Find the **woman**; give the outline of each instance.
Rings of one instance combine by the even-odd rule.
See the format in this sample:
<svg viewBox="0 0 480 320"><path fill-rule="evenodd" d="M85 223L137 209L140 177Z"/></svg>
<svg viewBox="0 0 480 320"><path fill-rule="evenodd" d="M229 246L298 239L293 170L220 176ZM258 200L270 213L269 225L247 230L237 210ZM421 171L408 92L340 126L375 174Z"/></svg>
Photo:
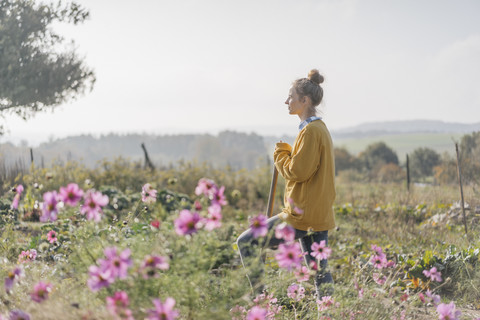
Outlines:
<svg viewBox="0 0 480 320"><path fill-rule="evenodd" d="M308 78L301 78L293 82L286 102L290 115L297 115L300 119L299 133L295 140L293 147L281 141L277 143L274 153L274 162L278 171L285 179L285 184L284 208L281 213L267 220L268 230L273 230L278 223L285 221L295 229L295 239L299 239L304 253L307 266L312 267L317 266L312 255L312 243L320 243L323 239L328 245L328 230L333 229L335 225L333 210L332 206L335 198L334 171L334 157L332 141L328 129L317 113L316 107L321 103L323 96L323 90L320 85L323 81L323 76L315 69L310 71ZM252 254L252 250L255 246L272 247L279 245L283 240L270 235L262 239L260 244L254 237L252 230L248 229L238 238L237 243L244 266L248 266L250 271L249 280L256 293L264 288L258 284L263 272L263 267L250 258ZM327 271L327 259L320 261L315 277L316 293L318 298L331 293L331 287L321 291L322 284L333 283L332 275Z"/></svg>

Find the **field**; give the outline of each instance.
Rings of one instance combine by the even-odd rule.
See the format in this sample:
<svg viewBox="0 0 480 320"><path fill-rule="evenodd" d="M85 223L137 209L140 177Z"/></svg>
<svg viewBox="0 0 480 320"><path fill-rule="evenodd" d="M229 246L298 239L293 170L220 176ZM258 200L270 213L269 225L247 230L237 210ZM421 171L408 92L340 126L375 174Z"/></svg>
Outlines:
<svg viewBox="0 0 480 320"><path fill-rule="evenodd" d="M458 133L404 133L402 134L389 134L364 137L338 138L334 139L335 145L338 147L343 147L353 154L357 154L366 149L367 146L373 143L381 141L385 142L388 146L394 149L397 153L400 161L404 161L407 153L411 153L415 149L427 146L432 149L441 154L447 152L452 155L455 153L455 142L458 142L464 134Z"/></svg>
<svg viewBox="0 0 480 320"><path fill-rule="evenodd" d="M267 251L264 281L265 291L262 295L253 294L240 261L235 242L237 237L249 227L251 219L265 213L270 181L270 167L250 170L215 169L206 165L181 163L176 167L148 171L138 163L117 159L92 170L73 163L46 169L32 169L3 187L4 193L0 201L1 236L0 241L0 275L5 279L4 290L0 290L0 315L13 319L61 319L476 319L480 318L480 277L478 273L480 246L478 221L480 214L479 192L476 186L465 186L467 236L460 204L458 186L413 186L408 192L403 184L363 184L337 179L337 197L335 205L337 228L330 231L328 247L331 251L328 261L335 283L329 296L316 300L311 271L304 269L302 278L296 265L289 270L278 258L282 248ZM274 210L280 211L283 181L279 180Z"/></svg>

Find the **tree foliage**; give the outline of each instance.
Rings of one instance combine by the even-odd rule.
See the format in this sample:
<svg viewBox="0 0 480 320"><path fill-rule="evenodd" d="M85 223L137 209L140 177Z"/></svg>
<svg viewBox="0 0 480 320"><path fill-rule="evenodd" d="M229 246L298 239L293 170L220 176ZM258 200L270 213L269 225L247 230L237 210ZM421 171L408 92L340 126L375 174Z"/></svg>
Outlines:
<svg viewBox="0 0 480 320"><path fill-rule="evenodd" d="M480 132L475 132L463 136L460 142L459 150L460 156L460 163L462 175L462 179L467 183L471 183L473 182L478 183L480 180Z"/></svg>
<svg viewBox="0 0 480 320"><path fill-rule="evenodd" d="M418 148L413 151L410 157L410 165L411 171L414 178L423 178L428 177L433 175L433 168L440 164L440 155L434 150L425 146L424 148Z"/></svg>
<svg viewBox="0 0 480 320"><path fill-rule="evenodd" d="M371 170L376 168L380 168L382 166L386 164L391 163L398 165L399 164L398 157L394 150L392 149L383 142L378 142L367 146L366 150L360 154L360 158L364 166L367 170Z"/></svg>
<svg viewBox="0 0 480 320"><path fill-rule="evenodd" d="M352 169L357 170L359 166L358 165L358 160L351 154L349 152L346 148L342 147L340 148L336 148L334 149L335 161L335 168L336 174L341 171Z"/></svg>
<svg viewBox="0 0 480 320"><path fill-rule="evenodd" d="M75 50L73 41L69 43L52 29L52 24L57 22L77 24L83 22L89 16L89 12L75 3L64 4L60 1L56 4L36 3L30 0L0 0L0 116L4 117L8 114L15 113L24 119L28 119L40 111L57 106L82 94L87 90L91 90L95 81L95 76L92 70L86 66ZM3 133L3 126L0 126L0 133Z"/></svg>

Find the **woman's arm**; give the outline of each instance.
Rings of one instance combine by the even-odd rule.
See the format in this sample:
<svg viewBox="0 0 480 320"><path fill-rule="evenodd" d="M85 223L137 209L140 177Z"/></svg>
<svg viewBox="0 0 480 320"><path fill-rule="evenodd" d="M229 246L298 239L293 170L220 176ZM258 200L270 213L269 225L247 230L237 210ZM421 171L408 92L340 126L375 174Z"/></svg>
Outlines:
<svg viewBox="0 0 480 320"><path fill-rule="evenodd" d="M320 152L319 139L309 130L303 130L297 139L297 148L295 154L292 155L292 147L286 143L277 143L274 153L274 163L281 175L286 179L299 182L306 181L314 174L318 167L320 159Z"/></svg>

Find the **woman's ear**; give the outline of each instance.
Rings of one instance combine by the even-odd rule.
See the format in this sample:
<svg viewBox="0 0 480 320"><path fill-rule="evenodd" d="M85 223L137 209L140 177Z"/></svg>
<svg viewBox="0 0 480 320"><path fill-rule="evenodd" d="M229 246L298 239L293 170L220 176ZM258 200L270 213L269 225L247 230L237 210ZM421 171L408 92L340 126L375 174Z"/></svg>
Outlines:
<svg viewBox="0 0 480 320"><path fill-rule="evenodd" d="M311 100L310 97L309 98L306 94L304 97L303 95L302 102L302 103L310 105L311 104Z"/></svg>

